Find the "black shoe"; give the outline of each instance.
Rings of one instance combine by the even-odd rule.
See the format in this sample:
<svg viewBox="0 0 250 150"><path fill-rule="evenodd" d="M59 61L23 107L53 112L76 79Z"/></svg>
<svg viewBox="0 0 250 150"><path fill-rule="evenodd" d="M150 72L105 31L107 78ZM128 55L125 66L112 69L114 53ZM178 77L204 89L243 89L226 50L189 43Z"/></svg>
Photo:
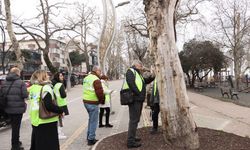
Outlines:
<svg viewBox="0 0 250 150"><path fill-rule="evenodd" d="M19 142L19 146L22 146L22 142L20 140Z"/></svg>
<svg viewBox="0 0 250 150"><path fill-rule="evenodd" d="M141 138L135 138L135 142L140 142L141 140Z"/></svg>
<svg viewBox="0 0 250 150"><path fill-rule="evenodd" d="M104 125L100 124L99 127L100 128L104 127Z"/></svg>
<svg viewBox="0 0 250 150"><path fill-rule="evenodd" d="M24 150L24 148L20 146L14 147L12 146L11 150Z"/></svg>
<svg viewBox="0 0 250 150"><path fill-rule="evenodd" d="M88 145L91 146L89 145L93 145L99 140L94 139L95 140L88 140Z"/></svg>
<svg viewBox="0 0 250 150"><path fill-rule="evenodd" d="M110 124L106 124L105 127L112 128L114 126Z"/></svg>
<svg viewBox="0 0 250 150"><path fill-rule="evenodd" d="M152 128L150 132L150 134L157 134L158 132L159 131L155 128Z"/></svg>
<svg viewBox="0 0 250 150"><path fill-rule="evenodd" d="M131 144L133 143L129 144L127 144L127 148L137 148L141 146L141 144L139 143L134 142L136 143Z"/></svg>

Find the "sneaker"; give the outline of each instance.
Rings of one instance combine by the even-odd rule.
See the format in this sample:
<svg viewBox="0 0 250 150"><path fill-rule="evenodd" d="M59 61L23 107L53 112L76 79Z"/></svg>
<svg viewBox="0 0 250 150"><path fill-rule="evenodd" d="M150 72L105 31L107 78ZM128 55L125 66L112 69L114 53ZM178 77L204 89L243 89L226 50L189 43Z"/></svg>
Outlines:
<svg viewBox="0 0 250 150"><path fill-rule="evenodd" d="M114 126L110 124L106 124L105 127L112 128Z"/></svg>
<svg viewBox="0 0 250 150"><path fill-rule="evenodd" d="M98 140L94 139L95 140L88 140L88 145L90 146L95 144Z"/></svg>
<svg viewBox="0 0 250 150"><path fill-rule="evenodd" d="M68 137L66 136L61 134L57 136L59 137L58 138L61 140L62 139L66 139Z"/></svg>

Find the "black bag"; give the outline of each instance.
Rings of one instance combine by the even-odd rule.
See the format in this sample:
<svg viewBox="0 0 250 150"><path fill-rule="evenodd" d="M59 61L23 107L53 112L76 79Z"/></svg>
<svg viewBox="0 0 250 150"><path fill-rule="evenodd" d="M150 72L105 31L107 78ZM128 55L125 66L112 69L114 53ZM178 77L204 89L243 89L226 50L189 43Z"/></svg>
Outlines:
<svg viewBox="0 0 250 150"><path fill-rule="evenodd" d="M6 108L7 103L8 99L7 101L7 96L9 93L10 89L12 86L14 82L13 80L9 87L6 93L4 94L1 86L0 95L0 109L3 110L4 110L5 106Z"/></svg>
<svg viewBox="0 0 250 150"><path fill-rule="evenodd" d="M121 105L128 105L133 103L133 94L131 90L129 89L122 89L120 92L120 99Z"/></svg>

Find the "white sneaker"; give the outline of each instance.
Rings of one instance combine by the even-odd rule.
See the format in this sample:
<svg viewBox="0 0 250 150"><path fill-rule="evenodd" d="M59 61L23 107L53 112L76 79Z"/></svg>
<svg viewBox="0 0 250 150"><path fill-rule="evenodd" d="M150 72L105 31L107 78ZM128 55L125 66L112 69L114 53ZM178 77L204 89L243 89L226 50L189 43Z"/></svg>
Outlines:
<svg viewBox="0 0 250 150"><path fill-rule="evenodd" d="M66 139L68 137L64 135L58 135L58 138L61 139Z"/></svg>

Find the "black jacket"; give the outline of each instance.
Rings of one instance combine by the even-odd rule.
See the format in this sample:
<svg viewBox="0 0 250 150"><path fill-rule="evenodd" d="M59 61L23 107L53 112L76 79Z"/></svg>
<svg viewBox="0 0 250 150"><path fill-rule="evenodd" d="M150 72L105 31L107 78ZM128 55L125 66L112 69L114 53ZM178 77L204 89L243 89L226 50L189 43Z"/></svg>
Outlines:
<svg viewBox="0 0 250 150"><path fill-rule="evenodd" d="M6 78L6 80L1 87L2 89L3 94L6 94L9 87L10 87L9 94L8 92L7 99L7 104L5 110L6 113L11 114L21 114L25 112L26 110L26 104L24 99L28 97L28 95L27 88L25 84L20 78L17 74L13 73L9 73ZM10 86L13 81L13 83L11 87Z"/></svg>
<svg viewBox="0 0 250 150"><path fill-rule="evenodd" d="M153 81L155 77L149 76L151 77L145 78L143 76L144 81L142 86L142 90L140 92L136 85L135 80L135 76L134 72L131 71L131 69L128 69L126 73L126 80L128 84L129 88L130 89L131 89L134 95L133 96L133 100L136 101L143 102L145 100L146 92L146 84L148 84ZM137 73L141 74L140 73L139 70L138 70L134 67L130 67L137 71Z"/></svg>
<svg viewBox="0 0 250 150"><path fill-rule="evenodd" d="M159 103L160 100L158 88L157 84L156 83L157 88L156 86L156 92L154 96L154 94L155 90L154 85L153 83L152 90L150 98L150 106L154 106L155 103Z"/></svg>

